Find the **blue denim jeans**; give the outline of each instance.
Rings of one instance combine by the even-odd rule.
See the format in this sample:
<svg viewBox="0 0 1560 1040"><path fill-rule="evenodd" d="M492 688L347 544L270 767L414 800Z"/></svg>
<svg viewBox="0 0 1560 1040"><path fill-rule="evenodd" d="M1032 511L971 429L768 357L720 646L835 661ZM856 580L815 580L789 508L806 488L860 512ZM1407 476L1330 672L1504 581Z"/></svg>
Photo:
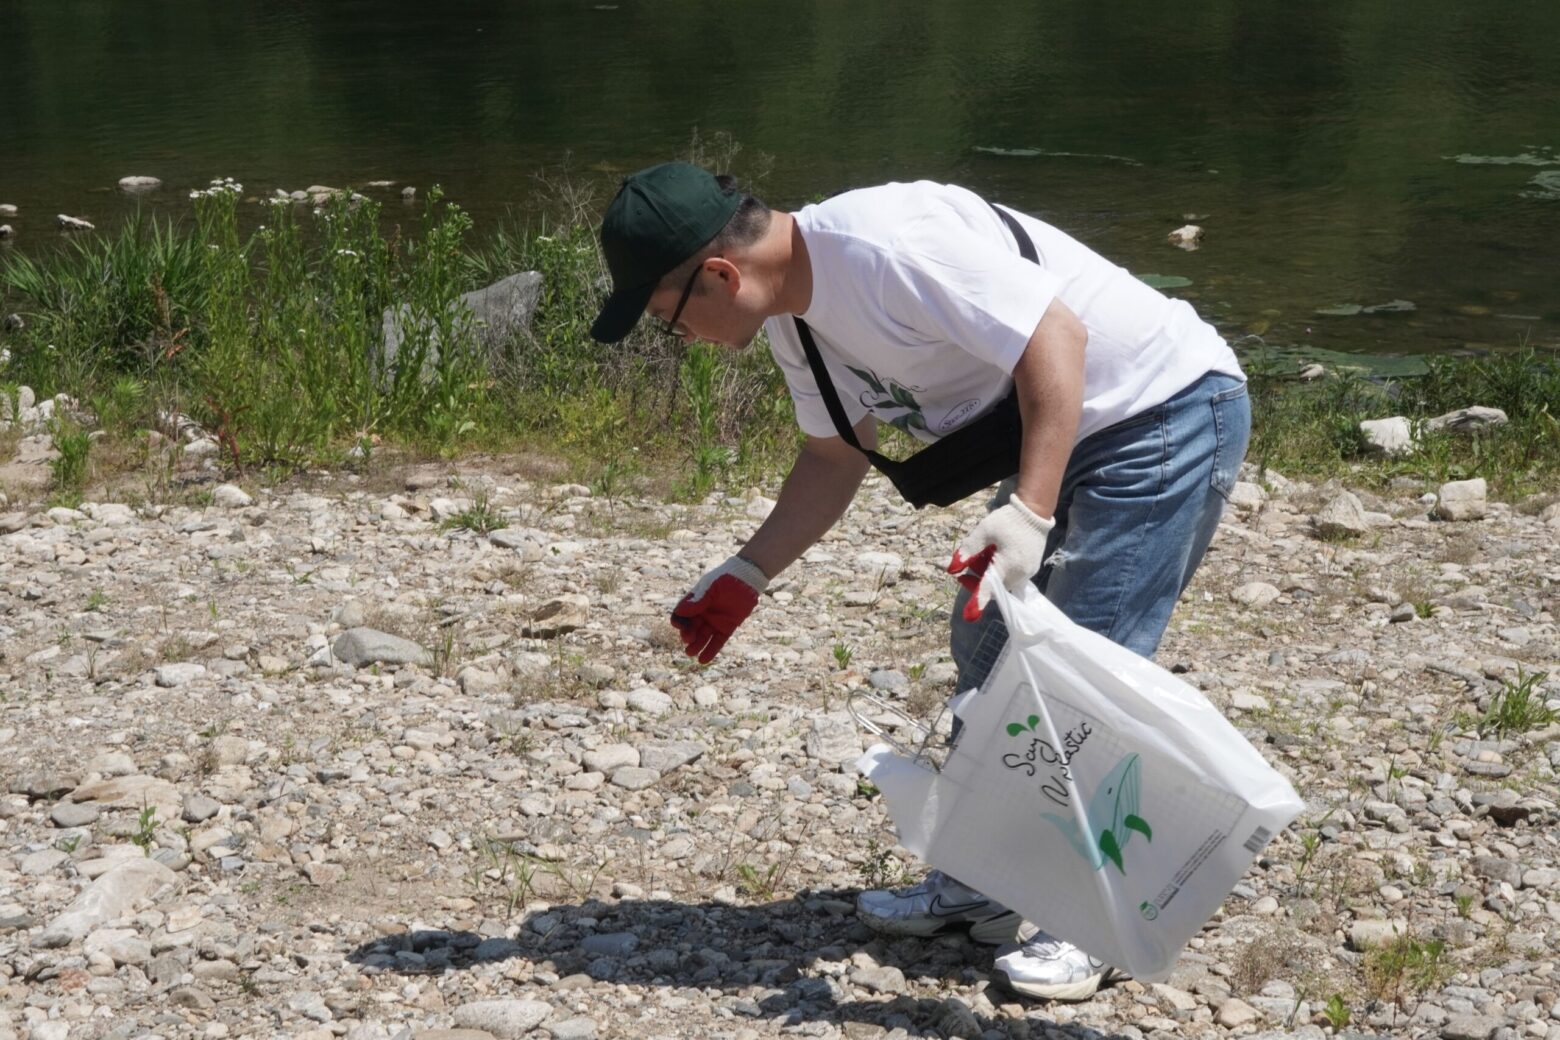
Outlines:
<svg viewBox="0 0 1560 1040"><path fill-rule="evenodd" d="M1062 483L1054 528L1047 541L1045 561L1033 580L1042 593L1073 621L1143 656L1153 657L1176 602L1200 563L1216 529L1246 451L1250 427L1250 407L1244 382L1228 375L1211 372L1164 403L1083 439L1074 449ZM964 622L961 611L970 593L961 590L953 608L950 644L961 691L982 684L1006 641L1007 632L996 606L990 605L977 623ZM1003 483L989 508L1001 506L1011 494L1017 478Z"/></svg>

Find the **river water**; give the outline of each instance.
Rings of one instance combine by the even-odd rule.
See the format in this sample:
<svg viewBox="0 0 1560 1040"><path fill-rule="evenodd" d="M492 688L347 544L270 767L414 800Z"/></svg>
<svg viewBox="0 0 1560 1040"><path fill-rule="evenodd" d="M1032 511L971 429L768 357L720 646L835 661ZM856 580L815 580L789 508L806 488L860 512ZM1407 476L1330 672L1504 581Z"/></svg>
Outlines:
<svg viewBox="0 0 1560 1040"><path fill-rule="evenodd" d="M693 134L728 133L743 146L735 168L758 173L763 196L782 209L854 185L924 177L960 182L1063 227L1134 271L1189 281L1177 289L1233 338L1254 335L1273 346L1387 355L1560 343L1560 10L1554 0L1275 3L1267 0L1200 0L1195 4L1042 0L908 4L900 0L572 0L421 2L410 0L147 0L4 0L0 11L0 201L20 206L10 250L55 242L54 214L69 213L111 226L138 205L183 216L189 188L232 175L256 195L313 185L440 184L485 227L532 212L537 172L565 169L606 196L623 172L687 153ZM112 187L123 174L157 175L167 188L137 204ZM1201 249L1185 253L1165 240L1191 213L1206 232ZM392 215L400 214L398 190L381 189Z"/></svg>

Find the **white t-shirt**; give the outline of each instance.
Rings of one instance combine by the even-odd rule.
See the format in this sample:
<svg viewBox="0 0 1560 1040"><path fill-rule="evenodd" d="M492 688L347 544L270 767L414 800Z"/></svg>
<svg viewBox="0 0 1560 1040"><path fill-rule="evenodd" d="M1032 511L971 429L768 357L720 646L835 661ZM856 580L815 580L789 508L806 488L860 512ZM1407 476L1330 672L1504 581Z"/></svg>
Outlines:
<svg viewBox="0 0 1560 1040"><path fill-rule="evenodd" d="M1079 317L1087 331L1084 398L1078 440L1161 403L1212 370L1243 378L1237 360L1226 342L1183 301L1171 300L1054 227L1022 214L1015 214L1034 242L1041 264L1024 260L1003 221L982 198L964 188L924 182L890 184L844 193L794 213L812 265L813 298L802 318L809 326L851 424L869 412L925 441L933 441L984 414L1012 388L1012 371L1051 300L1058 297ZM812 436L837 436L789 314L765 322L772 352L783 372L803 431Z"/></svg>

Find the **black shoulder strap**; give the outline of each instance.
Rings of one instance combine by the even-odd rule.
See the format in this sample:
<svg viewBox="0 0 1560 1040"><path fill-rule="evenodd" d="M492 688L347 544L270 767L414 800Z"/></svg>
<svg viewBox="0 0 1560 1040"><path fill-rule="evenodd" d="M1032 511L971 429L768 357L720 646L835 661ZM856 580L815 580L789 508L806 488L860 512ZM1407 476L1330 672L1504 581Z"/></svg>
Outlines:
<svg viewBox="0 0 1560 1040"><path fill-rule="evenodd" d="M885 463L893 463L886 456L862 446L847 418L837 393L808 326L800 317L792 316L805 354L831 419L838 433L845 442L867 456L869 460L880 467Z"/></svg>
<svg viewBox="0 0 1560 1040"><path fill-rule="evenodd" d="M819 390L836 431L846 443L860 451L878 468L897 463L879 453L862 447L848 421L838 395L808 326L799 316L792 316L800 341ZM1024 259L1039 264L1038 255L1032 240L1019 222L1004 209L988 202L1012 234Z"/></svg>
<svg viewBox="0 0 1560 1040"><path fill-rule="evenodd" d="M1021 257L1033 263L1040 264L1037 251L1032 240L1019 222L1006 210L992 203L988 203L1007 227L1017 243Z"/></svg>

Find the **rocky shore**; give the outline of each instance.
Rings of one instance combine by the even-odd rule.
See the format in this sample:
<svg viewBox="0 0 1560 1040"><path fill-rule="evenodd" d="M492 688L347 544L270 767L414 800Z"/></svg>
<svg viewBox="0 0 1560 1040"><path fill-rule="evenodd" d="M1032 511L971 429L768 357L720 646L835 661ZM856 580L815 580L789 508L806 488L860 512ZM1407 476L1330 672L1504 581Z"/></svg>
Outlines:
<svg viewBox="0 0 1560 1040"><path fill-rule="evenodd" d="M873 478L839 528L779 580L712 668L681 658L664 615L704 568L728 555L773 504L757 492L688 506L595 494L502 459L373 475L319 475L275 489L206 484L193 492L104 496L71 509L10 502L0 531L0 1040L93 1037L517 1038L1002 1037L1124 1038L1389 1036L1481 1040L1560 1038L1559 725L1489 722L1525 688L1534 714L1560 699L1560 511L1551 503L1484 503L1481 489L1407 485L1387 499L1248 474L1207 561L1174 618L1159 660L1208 693L1307 799L1307 813L1273 843L1163 985L1120 980L1083 1005L1030 1004L992 981L990 951L960 938L884 941L854 921L855 891L920 873L897 854L881 799L851 768L864 740L842 708L849 690L864 686L928 716L952 689L944 639L953 588L940 566L981 505L914 513Z"/></svg>

